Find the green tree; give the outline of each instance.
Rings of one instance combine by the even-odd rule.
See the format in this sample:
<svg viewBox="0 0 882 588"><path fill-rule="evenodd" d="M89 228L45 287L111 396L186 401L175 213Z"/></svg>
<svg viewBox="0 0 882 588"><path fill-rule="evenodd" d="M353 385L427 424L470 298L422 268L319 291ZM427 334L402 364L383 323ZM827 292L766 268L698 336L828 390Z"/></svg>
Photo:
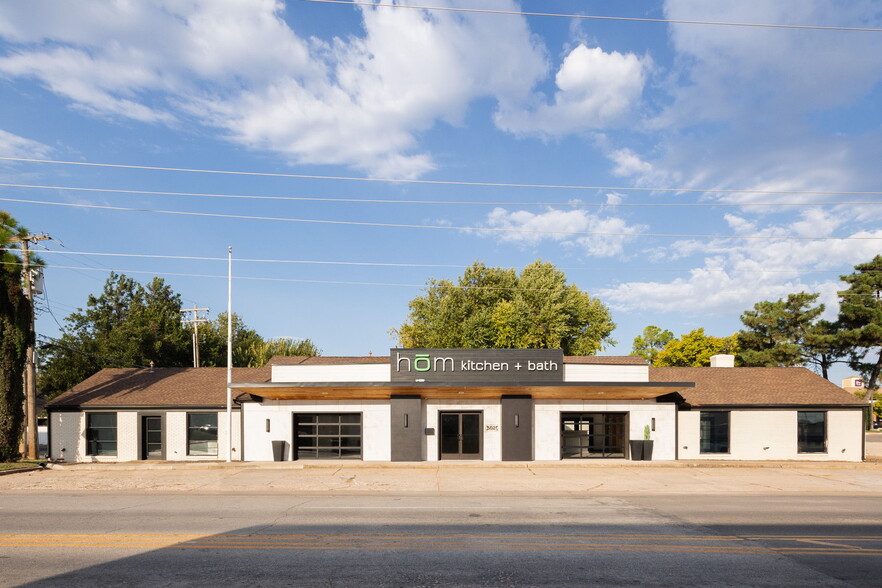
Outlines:
<svg viewBox="0 0 882 588"><path fill-rule="evenodd" d="M673 333L669 330L665 330L653 325L649 325L643 329L642 335L635 337L630 355L637 355L642 357L650 363L654 365L657 356L674 337Z"/></svg>
<svg viewBox="0 0 882 588"><path fill-rule="evenodd" d="M746 328L737 333L742 364L748 366L787 366L808 365L816 369L827 379L829 367L845 358L846 352L836 325L819 318L824 310L824 304L814 305L820 295L800 292L775 301L765 301L755 304L753 310L745 311L740 318Z"/></svg>
<svg viewBox="0 0 882 588"><path fill-rule="evenodd" d="M264 340L257 332L246 325L240 316L233 312L233 365L239 367L259 367L265 365L271 357L279 355L286 356L296 356L300 355L311 356L319 355L320 351L310 339L299 340L293 339L274 339ZM200 364L205 367L225 367L227 363L227 313L219 313L216 319L200 327Z"/></svg>
<svg viewBox="0 0 882 588"><path fill-rule="evenodd" d="M112 367L146 366L152 362L161 367L187 366L191 360L190 335L180 322L181 297L159 278L155 278L145 287L127 276L111 272L99 297L90 295L85 308L73 313L65 319L65 327L60 338L45 346L46 356L40 375L40 382L43 393L50 399L103 368Z"/></svg>
<svg viewBox="0 0 882 588"><path fill-rule="evenodd" d="M614 343L611 334L615 327L608 309L604 304L566 281L566 276L552 264L539 260L525 267L518 276L514 269L490 268L479 262L472 264L456 282L432 279L427 282L426 293L410 301L408 320L398 330L392 329L402 347L457 348L562 348L566 354L591 355Z"/></svg>
<svg viewBox="0 0 882 588"><path fill-rule="evenodd" d="M222 312L213 320L200 326L199 330L200 342L200 365L204 367L225 367L227 363L227 313ZM233 355L233 365L239 367L256 367L254 351L263 343L263 339L255 330L248 327L239 315L233 312L232 319Z"/></svg>
<svg viewBox="0 0 882 588"><path fill-rule="evenodd" d="M19 443L22 437L24 416L22 407L24 399L23 378L27 346L33 342L30 327L31 306L22 289L20 259L5 249L13 236L22 236L28 233L7 213L0 210L0 247L4 248L0 254L0 316L0 462L19 459Z"/></svg>
<svg viewBox="0 0 882 588"><path fill-rule="evenodd" d="M310 339L305 339L301 340L288 338L277 338L258 342L251 345L246 351L250 367L256 367L266 365L273 356L315 356L320 355L320 351Z"/></svg>
<svg viewBox="0 0 882 588"><path fill-rule="evenodd" d="M878 388L880 373L882 369L882 255L878 255L868 263L856 265L854 273L840 277L848 285L847 289L839 292L840 300L839 322L842 330L840 334L843 342L850 346L849 365L864 376L866 384L865 400L871 399Z"/></svg>
<svg viewBox="0 0 882 588"><path fill-rule="evenodd" d="M710 365L710 357L719 354L736 354L738 350L737 334L724 338L705 335L703 328L699 328L681 336L681 339L672 339L657 356L653 365L658 366L681 367L701 367Z"/></svg>

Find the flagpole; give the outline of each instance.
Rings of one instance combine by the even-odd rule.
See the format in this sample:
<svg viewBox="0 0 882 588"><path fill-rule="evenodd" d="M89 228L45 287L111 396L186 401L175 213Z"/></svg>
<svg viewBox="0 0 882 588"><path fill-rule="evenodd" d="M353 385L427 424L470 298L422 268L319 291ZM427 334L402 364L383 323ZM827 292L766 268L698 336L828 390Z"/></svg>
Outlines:
<svg viewBox="0 0 882 588"><path fill-rule="evenodd" d="M227 314L228 316L227 327L227 424L228 444L226 461L231 462L233 444L232 413L232 391L231 387L232 381L232 295L232 246L228 246L228 307Z"/></svg>

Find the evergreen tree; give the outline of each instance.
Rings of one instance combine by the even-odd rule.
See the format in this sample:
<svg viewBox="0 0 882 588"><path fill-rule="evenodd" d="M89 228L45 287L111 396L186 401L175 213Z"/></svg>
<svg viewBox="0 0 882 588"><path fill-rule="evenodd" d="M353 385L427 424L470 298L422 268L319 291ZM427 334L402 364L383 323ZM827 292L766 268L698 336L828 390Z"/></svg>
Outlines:
<svg viewBox="0 0 882 588"><path fill-rule="evenodd" d="M849 366L863 375L865 379L867 391L864 398L870 400L878 387L880 374L882 370L882 255L878 255L868 263L856 265L854 273L840 277L848 286L847 290L839 291L840 307L839 322L842 328L841 335L842 341L850 347L849 358Z"/></svg>
<svg viewBox="0 0 882 588"><path fill-rule="evenodd" d="M814 305L820 295L800 292L774 302L766 301L755 304L754 309L743 313L740 319L746 328L738 332L741 362L747 366L795 366L808 365L816 369L826 378L830 367L845 356L846 352L842 345L836 325L819 318L824 310L824 304Z"/></svg>

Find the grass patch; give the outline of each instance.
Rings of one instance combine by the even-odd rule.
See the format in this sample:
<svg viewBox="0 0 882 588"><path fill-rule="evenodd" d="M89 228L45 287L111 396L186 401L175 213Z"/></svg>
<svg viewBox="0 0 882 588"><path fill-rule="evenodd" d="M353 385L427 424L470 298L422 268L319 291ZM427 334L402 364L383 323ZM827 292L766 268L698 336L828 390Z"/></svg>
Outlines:
<svg viewBox="0 0 882 588"><path fill-rule="evenodd" d="M17 462L0 462L0 471L5 471L19 469L31 468L37 466L42 462L45 462L45 460L21 460Z"/></svg>

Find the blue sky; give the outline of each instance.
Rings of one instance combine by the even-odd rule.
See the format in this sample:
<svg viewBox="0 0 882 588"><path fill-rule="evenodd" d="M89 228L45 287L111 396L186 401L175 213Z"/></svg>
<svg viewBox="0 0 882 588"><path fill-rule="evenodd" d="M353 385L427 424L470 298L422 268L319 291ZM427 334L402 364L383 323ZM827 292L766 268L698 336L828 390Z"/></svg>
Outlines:
<svg viewBox="0 0 882 588"><path fill-rule="evenodd" d="M160 274L192 305L209 306L212 317L226 308L226 251L234 247L234 310L265 337L309 337L328 355L384 354L396 343L387 332L405 319L408 304L429 277L454 278L472 261L518 269L540 257L565 270L570 280L608 304L618 325L610 354L626 354L643 327L651 323L681 334L699 326L721 337L740 329L739 315L755 303L799 291L818 292L834 315L839 276L882 251L882 106L882 33L505 15L261 0L63 1L0 2L0 155L0 159L1 206L31 230L57 238L42 255L49 266L38 332L55 337L59 322L101 287L110 268L144 281ZM548 0L433 0L432 6L693 21L882 28L882 4L870 1L617 2ZM248 175L147 169L137 167L240 171ZM118 165L122 167L29 162L23 159Z"/></svg>

